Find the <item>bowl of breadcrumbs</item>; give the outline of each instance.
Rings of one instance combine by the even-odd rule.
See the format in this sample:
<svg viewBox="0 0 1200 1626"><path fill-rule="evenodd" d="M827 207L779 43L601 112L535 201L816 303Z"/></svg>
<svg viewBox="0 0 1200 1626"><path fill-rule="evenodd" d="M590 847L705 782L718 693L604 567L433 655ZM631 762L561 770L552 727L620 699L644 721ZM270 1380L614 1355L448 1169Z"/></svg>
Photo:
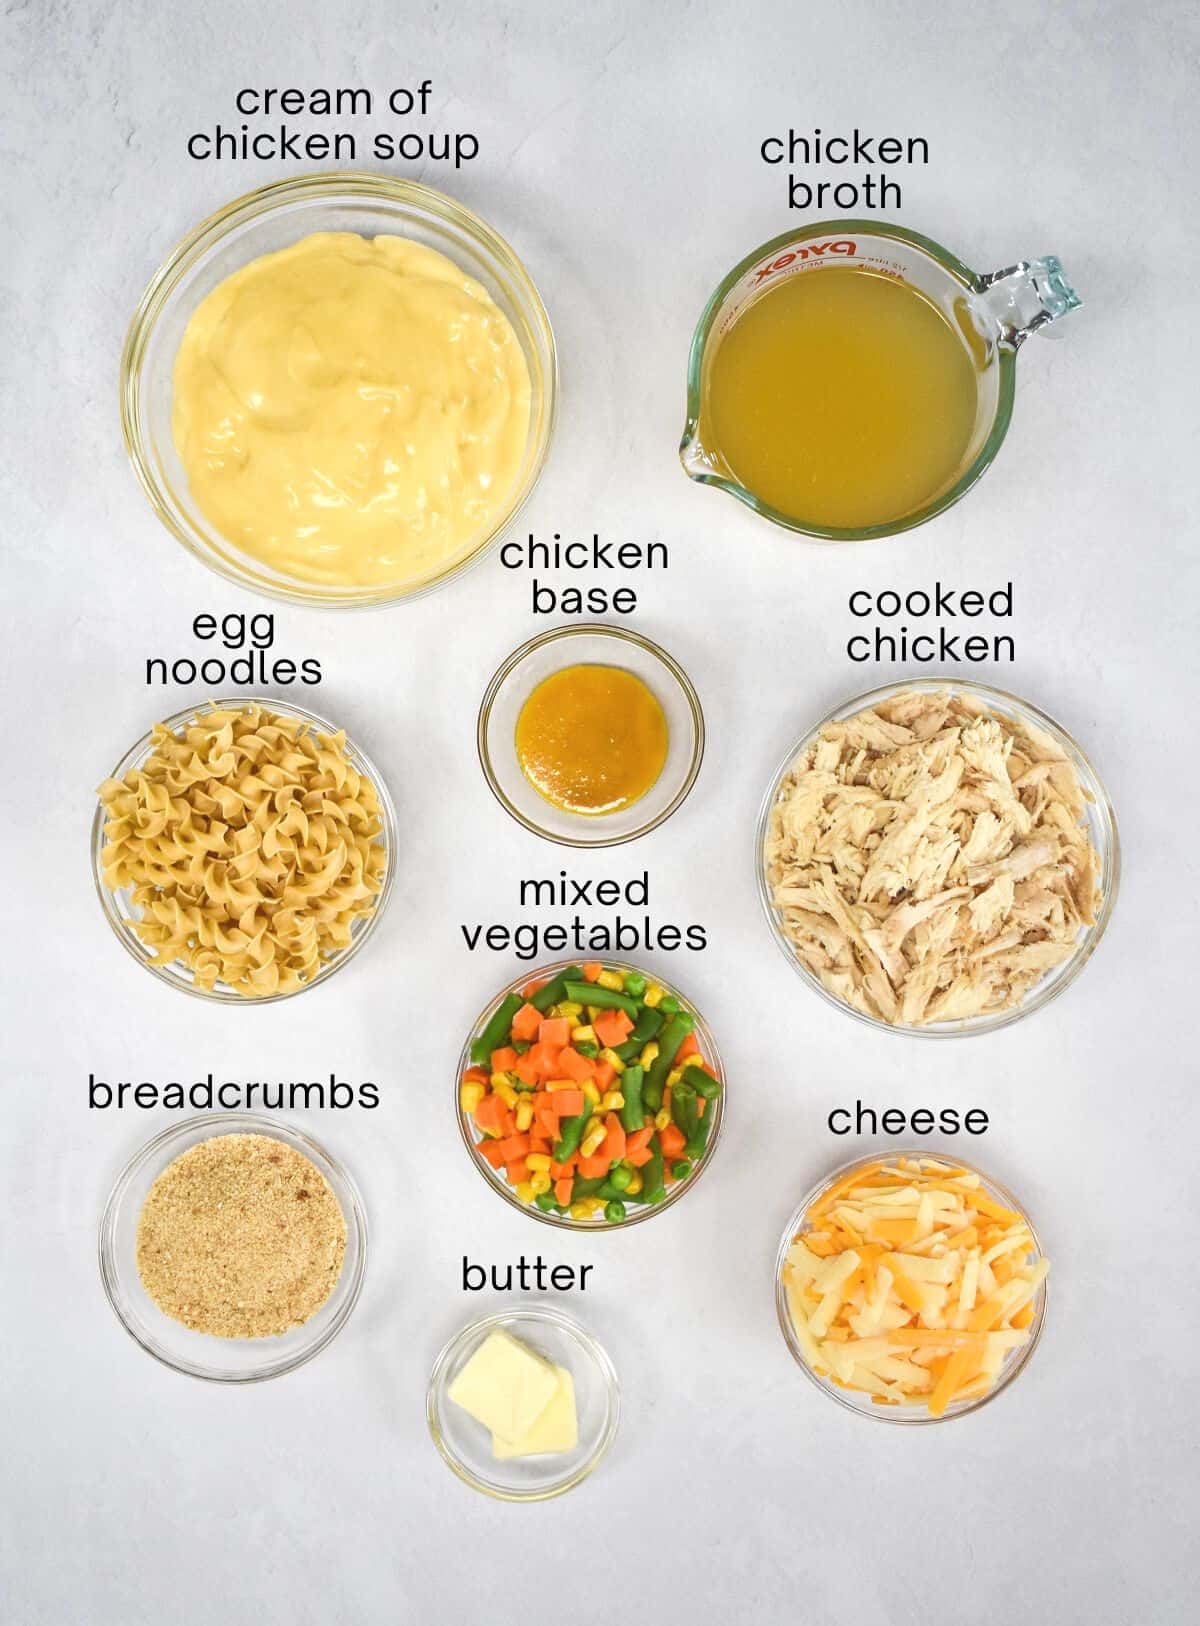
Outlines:
<svg viewBox="0 0 1200 1626"><path fill-rule="evenodd" d="M120 1174L104 1211L100 1235L100 1269L108 1299L128 1332L146 1351L173 1368L214 1382L252 1382L293 1370L324 1348L344 1325L358 1297L365 1269L366 1231L363 1206L349 1175L316 1141L296 1130L252 1114L203 1115L169 1129L147 1144Z"/></svg>

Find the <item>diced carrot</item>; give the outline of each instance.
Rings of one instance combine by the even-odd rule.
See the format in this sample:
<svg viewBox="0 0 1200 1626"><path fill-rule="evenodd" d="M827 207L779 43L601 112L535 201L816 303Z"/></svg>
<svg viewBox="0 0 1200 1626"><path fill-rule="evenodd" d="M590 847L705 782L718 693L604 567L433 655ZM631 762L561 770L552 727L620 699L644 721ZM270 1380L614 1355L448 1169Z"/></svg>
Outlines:
<svg viewBox="0 0 1200 1626"><path fill-rule="evenodd" d="M499 1169L504 1163L503 1155L500 1150L499 1143L493 1140L485 1140L477 1144L477 1150L482 1158L494 1169Z"/></svg>
<svg viewBox="0 0 1200 1626"><path fill-rule="evenodd" d="M501 1121L500 1128L502 1136L510 1136L516 1133L516 1121L514 1111L510 1108L506 1108Z"/></svg>
<svg viewBox="0 0 1200 1626"><path fill-rule="evenodd" d="M530 1130L530 1144L531 1152L537 1154L549 1154L553 1148L555 1136Z"/></svg>
<svg viewBox="0 0 1200 1626"><path fill-rule="evenodd" d="M569 1043L571 1025L566 1018L543 1018L539 1024L538 1039L541 1044L561 1049Z"/></svg>
<svg viewBox="0 0 1200 1626"><path fill-rule="evenodd" d="M642 1146L639 1150L629 1151L629 1143L627 1139L627 1148L624 1160L636 1168L641 1168L652 1160L653 1154L648 1146Z"/></svg>
<svg viewBox="0 0 1200 1626"><path fill-rule="evenodd" d="M626 1156L628 1157L647 1148L655 1130L652 1122L639 1130L627 1135L626 1148Z"/></svg>
<svg viewBox="0 0 1200 1626"><path fill-rule="evenodd" d="M583 1056L573 1048L569 1046L560 1051L559 1064L564 1076L578 1083L582 1083L592 1079L595 1071L593 1063L589 1058Z"/></svg>
<svg viewBox="0 0 1200 1626"><path fill-rule="evenodd" d="M605 1091L611 1088L615 1081L617 1076L615 1068L608 1062L599 1059L594 1065L594 1081L598 1089Z"/></svg>
<svg viewBox="0 0 1200 1626"><path fill-rule="evenodd" d="M484 1096L475 1109L473 1116L476 1124L481 1130L496 1131L501 1130L505 1109L504 1103L497 1095L489 1094Z"/></svg>
<svg viewBox="0 0 1200 1626"><path fill-rule="evenodd" d="M503 1139L498 1143L505 1162L509 1163L526 1157L530 1149L529 1138L528 1134L514 1134Z"/></svg>
<svg viewBox="0 0 1200 1626"><path fill-rule="evenodd" d="M686 1036L676 1053L675 1064L680 1065L691 1056L699 1054L699 1045L693 1032Z"/></svg>
<svg viewBox="0 0 1200 1626"><path fill-rule="evenodd" d="M582 1112L585 1098L582 1091L573 1089L565 1089L552 1092L550 1098L553 1102L555 1112L561 1117L573 1117Z"/></svg>
<svg viewBox="0 0 1200 1626"><path fill-rule="evenodd" d="M543 1133L552 1139L557 1139L560 1133L560 1125L558 1115L551 1110L543 1108L535 1111L534 1121Z"/></svg>
<svg viewBox="0 0 1200 1626"><path fill-rule="evenodd" d="M556 1201L561 1206L566 1207L570 1204L572 1195L574 1182L572 1177L566 1176L556 1180L553 1188Z"/></svg>
<svg viewBox="0 0 1200 1626"><path fill-rule="evenodd" d="M531 1059L531 1052L518 1056L516 1064L512 1070L521 1082L530 1085L538 1083L540 1076L536 1063Z"/></svg>
<svg viewBox="0 0 1200 1626"><path fill-rule="evenodd" d="M491 1065L493 1073L498 1072L505 1073L515 1070L519 1058L517 1052L512 1048L506 1046L493 1051L491 1055Z"/></svg>
<svg viewBox="0 0 1200 1626"><path fill-rule="evenodd" d="M514 1041L530 1042L536 1039L543 1015L532 1005L526 1002L517 1012L513 1019L511 1031Z"/></svg>
<svg viewBox="0 0 1200 1626"><path fill-rule="evenodd" d="M605 1118L606 1138L602 1148L604 1156L611 1162L619 1161L625 1156L626 1142L626 1134L620 1120L615 1113L610 1112Z"/></svg>
<svg viewBox="0 0 1200 1626"><path fill-rule="evenodd" d="M584 980L590 983L595 983L603 969L602 963L597 961L587 961L582 964L582 972Z"/></svg>
<svg viewBox="0 0 1200 1626"><path fill-rule="evenodd" d="M553 1180L557 1180L573 1176L578 1164L578 1153L572 1153L571 1157L562 1164L552 1159L550 1167L550 1173Z"/></svg>
<svg viewBox="0 0 1200 1626"><path fill-rule="evenodd" d="M580 1156L578 1166L578 1172L584 1179L603 1178L610 1170L610 1160L602 1148L599 1152L589 1157Z"/></svg>
<svg viewBox="0 0 1200 1626"><path fill-rule="evenodd" d="M527 1001L531 1001L536 993L540 991L546 984L545 979L535 979L523 987L521 991L523 998Z"/></svg>
<svg viewBox="0 0 1200 1626"><path fill-rule="evenodd" d="M479 1082L486 1083L490 1080L487 1070L481 1066L471 1066L462 1076L462 1082Z"/></svg>
<svg viewBox="0 0 1200 1626"><path fill-rule="evenodd" d="M612 1048L622 1043L633 1029L633 1024L627 1013L623 1010L601 1011L592 1023L593 1029L600 1044Z"/></svg>
<svg viewBox="0 0 1200 1626"><path fill-rule="evenodd" d="M559 1048L538 1042L534 1044L528 1054L540 1080L552 1079L559 1076L558 1062Z"/></svg>
<svg viewBox="0 0 1200 1626"><path fill-rule="evenodd" d="M525 1158L510 1163L505 1166L506 1178L511 1185L518 1185L530 1178L530 1172Z"/></svg>
<svg viewBox="0 0 1200 1626"><path fill-rule="evenodd" d="M665 1158L678 1158L684 1150L686 1145L686 1139L676 1124L672 1123L667 1128L660 1132L660 1143Z"/></svg>

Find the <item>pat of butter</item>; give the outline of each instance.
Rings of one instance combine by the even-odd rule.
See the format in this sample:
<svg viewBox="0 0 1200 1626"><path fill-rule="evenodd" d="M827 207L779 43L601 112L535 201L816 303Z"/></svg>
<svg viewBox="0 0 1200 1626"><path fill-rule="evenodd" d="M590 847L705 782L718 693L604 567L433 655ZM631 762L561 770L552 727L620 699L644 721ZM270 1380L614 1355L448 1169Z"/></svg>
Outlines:
<svg viewBox="0 0 1200 1626"><path fill-rule="evenodd" d="M575 1449L578 1442L578 1427L573 1380L569 1371L561 1367L554 1367L558 1382L554 1395L528 1432L517 1443L509 1443L493 1433L492 1448L494 1459L505 1460L539 1454L563 1453Z"/></svg>
<svg viewBox="0 0 1200 1626"><path fill-rule="evenodd" d="M559 1384L556 1368L504 1330L494 1330L478 1348L449 1387L447 1396L504 1441L520 1441L529 1433L556 1394Z"/></svg>

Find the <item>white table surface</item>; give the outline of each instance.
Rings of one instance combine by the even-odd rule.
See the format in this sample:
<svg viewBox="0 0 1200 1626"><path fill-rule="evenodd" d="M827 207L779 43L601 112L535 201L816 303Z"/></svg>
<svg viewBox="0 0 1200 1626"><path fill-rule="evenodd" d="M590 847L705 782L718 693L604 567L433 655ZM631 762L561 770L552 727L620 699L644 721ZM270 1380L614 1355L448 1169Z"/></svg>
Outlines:
<svg viewBox="0 0 1200 1626"><path fill-rule="evenodd" d="M1196 395L1195 19L1182 4L845 4L342 5L125 4L14 7L4 20L7 667L7 1072L0 1126L0 1617L12 1626L569 1620L1165 1623L1194 1618L1197 1399L1196 1144ZM147 655L192 653L192 616L268 607L209 574L162 530L130 476L116 416L116 372L125 324L151 272L186 229L246 188L310 166L189 162L184 137L233 114L240 85L433 83L438 125L475 130L482 155L459 173L395 166L454 192L508 235L539 281L561 346L561 419L527 522L537 531L667 541L671 572L640 578L636 627L670 647L701 690L710 744L699 788L669 824L635 847L578 859L528 836L493 804L474 758L474 715L487 676L531 632L527 581L489 561L455 585L410 607L353 618L278 607L278 654L319 656L326 682L297 696L344 721L381 764L402 812L403 848L390 910L362 959L320 992L267 1008L220 1010L160 987L116 947L93 896L87 841L93 787L149 722L202 694L144 687ZM848 662L848 592L940 580L962 587L1015 585L1017 665L977 670L1060 716L1092 754L1118 809L1126 861L1120 898L1102 950L1060 1003L995 1037L933 1045L866 1031L806 992L771 944L752 888L752 825L771 768L804 726L840 699L900 673ZM683 478L676 461L687 347L702 301L737 257L790 225L783 175L756 155L769 133L853 128L929 139L929 166L899 170L903 220L985 268L1053 250L1084 294L1087 308L1021 354L1018 412L997 466L967 502L908 538L836 549L807 547ZM466 953L458 923L516 919L518 876L650 873L654 916L708 927L708 952L650 957L691 991L719 1034L731 1077L728 1136L700 1192L649 1227L588 1240L559 1237L500 1204L469 1167L448 1108L449 1076L469 1019L518 968L510 956ZM97 1218L115 1171L171 1114L87 1111L87 1073L161 1081L210 1071L232 1078L339 1075L380 1081L380 1110L300 1116L355 1173L370 1210L371 1252L364 1298L338 1342L302 1371L243 1391L207 1385L158 1367L125 1336L105 1301L95 1265ZM922 1431L875 1426L821 1399L791 1362L773 1319L772 1262L782 1224L805 1188L858 1147L828 1134L825 1114L860 1095L873 1105L985 1105L993 1128L970 1152L1026 1199L1055 1264L1046 1337L1014 1390L969 1420ZM623 1378L624 1422L611 1458L583 1490L540 1508L497 1505L467 1490L441 1464L425 1431L424 1383L443 1339L495 1301L459 1291L460 1256L501 1263L541 1251L548 1261L595 1262L587 1293L563 1300L603 1338Z"/></svg>

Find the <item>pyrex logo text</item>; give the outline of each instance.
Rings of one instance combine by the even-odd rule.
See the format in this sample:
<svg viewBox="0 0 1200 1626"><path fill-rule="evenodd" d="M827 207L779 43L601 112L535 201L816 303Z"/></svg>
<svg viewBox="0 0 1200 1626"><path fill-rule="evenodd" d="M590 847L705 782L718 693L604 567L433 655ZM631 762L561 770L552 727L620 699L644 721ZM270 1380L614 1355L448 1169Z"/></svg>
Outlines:
<svg viewBox="0 0 1200 1626"><path fill-rule="evenodd" d="M830 254L852 256L857 253L857 244L852 240L841 239L818 243L810 243L784 253L757 270L754 279L755 284L784 269L797 260L805 260Z"/></svg>

